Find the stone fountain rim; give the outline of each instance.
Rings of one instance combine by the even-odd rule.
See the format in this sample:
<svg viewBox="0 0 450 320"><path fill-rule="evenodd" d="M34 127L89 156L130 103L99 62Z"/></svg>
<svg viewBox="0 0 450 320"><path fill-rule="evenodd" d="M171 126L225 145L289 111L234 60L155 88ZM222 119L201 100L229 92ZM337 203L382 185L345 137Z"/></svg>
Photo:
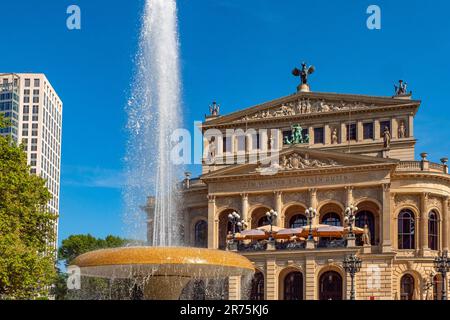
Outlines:
<svg viewBox="0 0 450 320"><path fill-rule="evenodd" d="M191 265L220 266L255 271L253 264L245 257L234 252L210 249L187 247L158 247L135 246L131 247L125 247L95 250L81 255L74 259L70 264L82 268L121 265Z"/></svg>

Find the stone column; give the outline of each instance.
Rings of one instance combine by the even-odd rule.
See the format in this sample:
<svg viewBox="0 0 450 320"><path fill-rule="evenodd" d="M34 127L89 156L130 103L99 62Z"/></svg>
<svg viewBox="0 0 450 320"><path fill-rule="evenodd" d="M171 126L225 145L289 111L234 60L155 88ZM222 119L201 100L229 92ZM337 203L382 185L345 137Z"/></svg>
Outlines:
<svg viewBox="0 0 450 320"><path fill-rule="evenodd" d="M284 221L284 213L282 213L282 205L283 207L282 198L282 192L280 191L275 191L274 194L274 198L275 210L278 214L278 217L276 221L275 225L279 227L283 227Z"/></svg>
<svg viewBox="0 0 450 320"><path fill-rule="evenodd" d="M427 204L429 196L429 194L427 193L422 193L421 196L421 210L419 222L419 227L419 237L420 241L419 243L419 247L421 250L423 255L425 255L429 249L428 236L428 221Z"/></svg>
<svg viewBox="0 0 450 320"><path fill-rule="evenodd" d="M393 202L391 198L390 187L390 183L382 185L383 189L383 197L382 220L382 253L392 252L391 228L391 222L392 208Z"/></svg>
<svg viewBox="0 0 450 320"><path fill-rule="evenodd" d="M442 233L441 231L442 237L442 249L444 250L448 250L449 248L449 238L450 234L449 225L448 220L449 222L449 212L448 208L449 204L449 197L444 197L442 203L443 207L442 218Z"/></svg>
<svg viewBox="0 0 450 320"><path fill-rule="evenodd" d="M265 289L265 296L266 300L277 300L278 298L278 284L277 273L276 260L272 259L268 259L266 263Z"/></svg>
<svg viewBox="0 0 450 320"><path fill-rule="evenodd" d="M310 197L310 201L309 206L313 208L313 209L317 209L318 204L317 199L317 189L315 188L310 188L309 191ZM313 219L313 224L318 224L319 222L319 212L317 212L317 214L314 220Z"/></svg>
<svg viewBox="0 0 450 320"><path fill-rule="evenodd" d="M305 300L315 300L316 298L316 283L318 283L318 281L315 276L315 265L316 267L315 259L313 255L308 255L307 257L306 255L305 272Z"/></svg>
<svg viewBox="0 0 450 320"><path fill-rule="evenodd" d="M396 118L392 119L391 123L392 129L392 139L397 139L398 137L398 119L394 119Z"/></svg>
<svg viewBox="0 0 450 320"><path fill-rule="evenodd" d="M208 248L211 249L217 249L218 247L218 229L216 233L216 231L218 222L218 220L216 216L216 196L212 195L208 195Z"/></svg>
<svg viewBox="0 0 450 320"><path fill-rule="evenodd" d="M341 124L340 137L340 142L341 144L347 142L347 128L345 123L343 123Z"/></svg>
<svg viewBox="0 0 450 320"><path fill-rule="evenodd" d="M309 139L309 145L313 145L315 143L314 140L314 129L313 127L309 127L308 129Z"/></svg>
<svg viewBox="0 0 450 320"><path fill-rule="evenodd" d="M377 118L374 122L374 140L380 140L381 135L380 122Z"/></svg>
<svg viewBox="0 0 450 320"><path fill-rule="evenodd" d="M353 191L354 187L352 186L347 186L345 187L346 191L346 207L348 207L353 204L354 201L353 196Z"/></svg>
<svg viewBox="0 0 450 320"><path fill-rule="evenodd" d="M233 276L229 277L229 300L240 300L241 298L241 276Z"/></svg>
<svg viewBox="0 0 450 320"><path fill-rule="evenodd" d="M241 217L248 225L249 230L251 227L251 219L249 219L248 214L249 203L248 200L248 194L246 193L241 193Z"/></svg>
<svg viewBox="0 0 450 320"><path fill-rule="evenodd" d="M331 129L329 124L326 124L324 128L324 144L326 145L330 145L331 143L331 133L332 135Z"/></svg>
<svg viewBox="0 0 450 320"><path fill-rule="evenodd" d="M362 121L358 121L357 124L357 140L358 142L362 142L363 140L363 123Z"/></svg>
<svg viewBox="0 0 450 320"><path fill-rule="evenodd" d="M413 137L414 135L414 115L412 114L408 116L408 121L407 136L409 137Z"/></svg>

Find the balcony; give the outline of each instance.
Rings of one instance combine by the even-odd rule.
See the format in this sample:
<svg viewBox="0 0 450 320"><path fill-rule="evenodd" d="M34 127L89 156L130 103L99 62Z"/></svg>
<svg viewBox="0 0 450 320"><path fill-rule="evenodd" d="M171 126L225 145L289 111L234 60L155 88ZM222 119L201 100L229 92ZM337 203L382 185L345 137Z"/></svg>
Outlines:
<svg viewBox="0 0 450 320"><path fill-rule="evenodd" d="M441 158L441 164L431 162L426 159L428 155L425 153L421 153L422 159L421 161L400 161L396 169L396 172L424 172L439 173L448 174L448 164L447 166L448 158Z"/></svg>

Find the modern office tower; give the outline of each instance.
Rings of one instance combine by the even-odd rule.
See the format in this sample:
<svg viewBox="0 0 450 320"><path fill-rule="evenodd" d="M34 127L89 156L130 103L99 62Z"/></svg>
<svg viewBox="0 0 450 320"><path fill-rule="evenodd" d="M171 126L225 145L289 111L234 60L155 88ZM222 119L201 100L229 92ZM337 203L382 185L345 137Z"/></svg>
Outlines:
<svg viewBox="0 0 450 320"><path fill-rule="evenodd" d="M60 186L61 141L62 133L62 113L63 105L61 100L44 74L23 74L8 73L0 75L0 112L9 123L9 127L0 129L0 135L10 135L15 142L23 144L28 156L31 173L39 175L47 181L47 186L53 197L48 205L50 212L59 215ZM54 230L57 234L57 223Z"/></svg>

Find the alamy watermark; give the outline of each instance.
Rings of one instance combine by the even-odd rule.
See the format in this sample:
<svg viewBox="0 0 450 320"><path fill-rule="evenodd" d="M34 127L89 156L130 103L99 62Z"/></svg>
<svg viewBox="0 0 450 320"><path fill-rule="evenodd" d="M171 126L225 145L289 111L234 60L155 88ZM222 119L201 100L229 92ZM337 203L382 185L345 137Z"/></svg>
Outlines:
<svg viewBox="0 0 450 320"><path fill-rule="evenodd" d="M66 21L66 25L69 30L81 30L81 10L79 6L77 5L71 5L67 7L66 13L70 16L68 16Z"/></svg>

